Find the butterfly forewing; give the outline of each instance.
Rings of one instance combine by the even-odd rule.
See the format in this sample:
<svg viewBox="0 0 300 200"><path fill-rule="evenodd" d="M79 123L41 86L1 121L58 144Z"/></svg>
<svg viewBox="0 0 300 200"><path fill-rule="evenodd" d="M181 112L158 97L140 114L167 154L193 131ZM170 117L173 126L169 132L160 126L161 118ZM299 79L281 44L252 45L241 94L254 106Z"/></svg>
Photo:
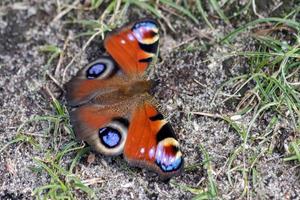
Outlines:
<svg viewBox="0 0 300 200"><path fill-rule="evenodd" d="M144 73L147 68L155 55L156 55L159 41L158 27L157 23L153 20L148 19L146 20L142 20L124 27L117 31L110 33L106 38L104 42L105 47L108 52L125 72L126 74L131 75L138 75Z"/></svg>
<svg viewBox="0 0 300 200"><path fill-rule="evenodd" d="M109 57L103 56L95 61L89 64L78 72L76 76L72 79L65 85L66 93L66 98L69 105L73 107L81 105L88 102L93 98L98 95L102 93L108 92L119 85L122 84L121 81L122 78L116 74L118 69L114 61Z"/></svg>

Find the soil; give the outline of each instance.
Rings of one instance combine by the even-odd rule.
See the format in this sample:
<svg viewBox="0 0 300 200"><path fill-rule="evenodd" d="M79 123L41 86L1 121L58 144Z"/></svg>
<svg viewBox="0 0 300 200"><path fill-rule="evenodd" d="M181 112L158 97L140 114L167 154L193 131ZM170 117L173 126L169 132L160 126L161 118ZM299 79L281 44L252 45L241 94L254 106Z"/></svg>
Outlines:
<svg viewBox="0 0 300 200"><path fill-rule="evenodd" d="M161 106L164 113L175 129L184 154L186 167L196 166L167 182L163 182L153 173L143 169L129 167L121 155L112 159L98 154L94 162L88 165L86 156L78 164L76 175L83 180L94 178L101 178L99 182L90 186L95 191L97 199L119 198L126 199L190 199L196 195L182 187L206 188L208 175L202 164L203 154L200 149L201 144L209 154L212 165L212 169L220 199L237 199L243 192L245 183L240 172L234 170L231 175L232 183L230 183L225 165L229 157L242 142L241 138L227 123L220 119L192 114L196 112L230 114L234 113L237 102L233 100L224 102L225 96L218 96L214 99L216 93L221 84L233 77L247 71L246 59L226 56L234 49L245 50L254 49L254 44L249 37L249 33L243 33L230 45L217 43L216 39L243 24L249 17L244 17L239 20L235 19L231 25L226 24L216 17L211 19L215 25L215 30L210 29L202 20L197 26L188 20L172 15L167 15L175 28L176 34L163 25L166 31L161 34L159 59L150 72L150 79L160 80L153 94ZM9 0L0 1L0 148L16 138L18 126L35 116L54 115L54 110L51 104L51 99L46 90L46 85L61 103L66 104L63 93L46 74L55 74L58 58L51 65L46 65L50 55L40 52L41 46L51 44L63 49L66 39L86 30L83 26L66 24L66 21L73 19L97 19L100 13L93 11L74 10L56 21L52 20L57 16L56 1L36 0L9 1ZM33 169L36 164L34 157L43 158L47 151L38 150L26 142L11 144L0 153L0 199L33 199L32 193L34 189L49 182L49 176L45 173L38 173ZM260 174L256 185L250 185L249 199L300 199L299 167L283 161L281 157L283 148L279 138L277 152L262 156L257 162L256 171ZM67 64L78 54L89 38L80 37L69 41L61 68L55 77L62 85L73 76L82 67L104 53L101 37L96 38L74 62L67 71L66 80L63 80L63 73ZM40 122L27 125L25 133L45 134L48 123ZM136 8L129 11L128 22L149 15ZM35 141L44 149L50 148L52 139L34 135ZM257 10L263 16L275 16L276 12L265 12L265 5L259 4ZM252 130L251 134L257 134L266 126L262 120ZM284 140L284 132L289 131L290 125L284 121L280 139ZM241 156L233 162L236 167L244 162ZM278 1L268 1L269 7L275 8ZM252 119L245 116L240 122L247 124ZM250 146L249 154L261 151ZM63 142L71 138L65 133L61 137ZM85 194L76 194L78 199L86 199ZM75 154L64 161L67 166ZM256 16L249 13L251 19ZM223 91L230 93L230 89Z"/></svg>

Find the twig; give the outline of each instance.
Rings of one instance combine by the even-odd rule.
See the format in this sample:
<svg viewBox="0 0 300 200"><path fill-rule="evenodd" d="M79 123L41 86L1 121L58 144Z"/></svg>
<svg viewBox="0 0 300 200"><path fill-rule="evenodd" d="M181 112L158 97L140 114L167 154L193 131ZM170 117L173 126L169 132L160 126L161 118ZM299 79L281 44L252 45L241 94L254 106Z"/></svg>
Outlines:
<svg viewBox="0 0 300 200"><path fill-rule="evenodd" d="M46 85L45 87L46 91L51 98L53 102L54 101L56 100L56 99L52 92L50 90L47 84Z"/></svg>
<svg viewBox="0 0 300 200"><path fill-rule="evenodd" d="M185 20L185 17L181 16L180 14L176 13L177 12L169 8L164 6L163 4L159 4L158 7L163 10L174 15L174 16L178 16L177 17L182 19Z"/></svg>
<svg viewBox="0 0 300 200"><path fill-rule="evenodd" d="M204 88L207 88L207 86L203 84L199 81L194 78L193 81L199 85Z"/></svg>
<svg viewBox="0 0 300 200"><path fill-rule="evenodd" d="M171 48L170 52L173 51L173 50L178 48L186 44L187 43L188 43L194 40L197 36L192 36L194 37L191 37L187 39L184 41L183 41L180 43L176 45Z"/></svg>
<svg viewBox="0 0 300 200"><path fill-rule="evenodd" d="M121 4L122 1L121 0L117 0L116 3L113 15L111 17L109 20L109 24L110 24L114 23L116 16L119 11Z"/></svg>
<svg viewBox="0 0 300 200"><path fill-rule="evenodd" d="M75 0L71 6L69 6L64 10L59 13L58 14L53 20L52 22L56 22L57 21L69 12L75 8L76 8L76 5L80 2L79 0Z"/></svg>
<svg viewBox="0 0 300 200"><path fill-rule="evenodd" d="M254 100L256 96L258 102L262 101L261 100L261 99L257 93L258 92L256 92L253 90L249 90L242 99L237 106L236 110L240 110L242 106L245 108L251 105L251 104ZM244 103L249 99L250 99L245 106Z"/></svg>
<svg viewBox="0 0 300 200"><path fill-rule="evenodd" d="M69 68L74 62L76 58L82 54L93 39L98 35L102 33L102 30L99 30L99 31L93 34L89 39L84 46L72 59L66 67L63 73L63 81L61 82L65 83L65 81L66 73Z"/></svg>
<svg viewBox="0 0 300 200"><path fill-rule="evenodd" d="M170 21L169 21L167 17L166 17L162 14L160 14L162 19L163 19L171 31L175 33L176 32ZM159 24L161 25L159 26L164 27L162 23ZM166 33L165 27L164 29L164 33Z"/></svg>
<svg viewBox="0 0 300 200"><path fill-rule="evenodd" d="M22 133L22 134L26 135L39 137L43 137L47 138L51 136L47 135L46 135L35 133L27 133L26 132Z"/></svg>
<svg viewBox="0 0 300 200"><path fill-rule="evenodd" d="M81 181L84 182L82 183L88 186L91 185L99 183L101 183L106 182L102 179L104 178L93 178L85 180Z"/></svg>
<svg viewBox="0 0 300 200"><path fill-rule="evenodd" d="M60 54L59 60L55 70L54 76L57 77L58 77L60 70L63 60L64 56L64 53L70 40L70 35L68 35L66 39L64 44L63 49Z"/></svg>
<svg viewBox="0 0 300 200"><path fill-rule="evenodd" d="M224 119L224 116L220 115L221 114L217 114L202 112L190 112L190 113L195 115L206 116L211 118Z"/></svg>
<svg viewBox="0 0 300 200"><path fill-rule="evenodd" d="M283 2L279 2L272 10L271 12L273 12L277 9L282 6Z"/></svg>
<svg viewBox="0 0 300 200"><path fill-rule="evenodd" d="M45 74L60 88L64 93L65 91L63 87L60 82L51 75L52 74L47 73Z"/></svg>
<svg viewBox="0 0 300 200"><path fill-rule="evenodd" d="M257 13L255 0L252 0L252 6L254 14L260 18L265 18L263 16Z"/></svg>

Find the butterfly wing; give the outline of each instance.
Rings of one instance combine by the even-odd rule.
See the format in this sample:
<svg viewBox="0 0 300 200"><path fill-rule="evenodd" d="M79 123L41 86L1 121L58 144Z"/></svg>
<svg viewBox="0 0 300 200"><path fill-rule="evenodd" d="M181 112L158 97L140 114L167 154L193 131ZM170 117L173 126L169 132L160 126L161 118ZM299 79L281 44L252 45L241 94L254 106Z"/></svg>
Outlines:
<svg viewBox="0 0 300 200"><path fill-rule="evenodd" d="M85 141L96 151L106 155L112 156L119 155L123 152L124 145L126 140L129 123L125 113L120 111L119 108L120 105L116 107L103 107L96 104L89 104L80 107L74 110L70 114L71 122L73 126L74 131L78 139Z"/></svg>
<svg viewBox="0 0 300 200"><path fill-rule="evenodd" d="M164 179L166 179L179 173L183 167L183 158L172 127L163 118L153 105L138 95L135 98L127 96L133 91L138 92L144 91L143 87L136 87L132 90L128 90L127 84L128 82L134 83L130 79L138 76L144 73L157 51L159 37L158 34L158 27L155 21L151 20L142 20L124 27L108 35L104 42L105 48L118 64L124 73L122 76L117 73L115 63L109 58L103 57L89 65L79 72L66 86L68 104L74 108L70 114L75 133L77 137L87 142L97 151L107 155L118 155L123 152L125 159L132 165L148 168L156 172Z"/></svg>
<svg viewBox="0 0 300 200"><path fill-rule="evenodd" d="M128 162L132 165L140 167L145 167L158 173L164 180L180 173L183 167L183 159L182 154L179 148L179 144L171 126L156 109L151 103L146 102L136 108L130 121L129 129L124 149L124 156Z"/></svg>
<svg viewBox="0 0 300 200"><path fill-rule="evenodd" d="M66 94L66 98L69 105L73 107L82 105L88 102L93 98L98 95L108 93L121 84L122 77L117 75L118 69L113 60L109 57L104 56L89 64L79 71L75 77L68 82L65 86Z"/></svg>
<svg viewBox="0 0 300 200"><path fill-rule="evenodd" d="M116 31L109 33L105 39L104 44L105 47L108 52L114 59L119 65L122 69L127 75L135 75L142 74L146 70L153 58L157 52L159 39L158 31L158 27L157 23L153 20L145 19L126 26Z"/></svg>
<svg viewBox="0 0 300 200"><path fill-rule="evenodd" d="M128 119L127 114L131 108L130 105L134 105L132 100L120 97L119 92L120 87L126 85L127 83L123 76L119 73L116 72L117 69L113 61L108 57L102 57L83 68L72 80L65 85L67 102L72 107L72 111L70 113L70 118L77 138L87 142L97 151L107 155L118 155L122 153L126 138L128 126Z"/></svg>

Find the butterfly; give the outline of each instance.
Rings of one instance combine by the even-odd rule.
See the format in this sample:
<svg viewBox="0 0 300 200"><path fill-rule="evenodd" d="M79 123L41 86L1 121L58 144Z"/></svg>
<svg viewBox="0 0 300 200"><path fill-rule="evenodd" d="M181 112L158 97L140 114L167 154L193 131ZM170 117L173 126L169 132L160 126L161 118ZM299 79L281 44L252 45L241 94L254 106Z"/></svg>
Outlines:
<svg viewBox="0 0 300 200"><path fill-rule="evenodd" d="M70 118L75 133L78 138L88 143L95 151L108 156L116 156L122 154L127 162L131 165L142 168L146 168L155 172L163 179L168 179L182 171L184 163L183 156L179 144L172 127L164 118L162 114L158 111L152 100L154 98L148 93L153 85L152 81L146 80L144 74L157 52L159 40L159 29L156 21L151 19L145 19L124 26L109 33L104 40L104 46L110 56L102 56L79 71L76 76L65 85L67 102L72 109L70 112Z"/></svg>

